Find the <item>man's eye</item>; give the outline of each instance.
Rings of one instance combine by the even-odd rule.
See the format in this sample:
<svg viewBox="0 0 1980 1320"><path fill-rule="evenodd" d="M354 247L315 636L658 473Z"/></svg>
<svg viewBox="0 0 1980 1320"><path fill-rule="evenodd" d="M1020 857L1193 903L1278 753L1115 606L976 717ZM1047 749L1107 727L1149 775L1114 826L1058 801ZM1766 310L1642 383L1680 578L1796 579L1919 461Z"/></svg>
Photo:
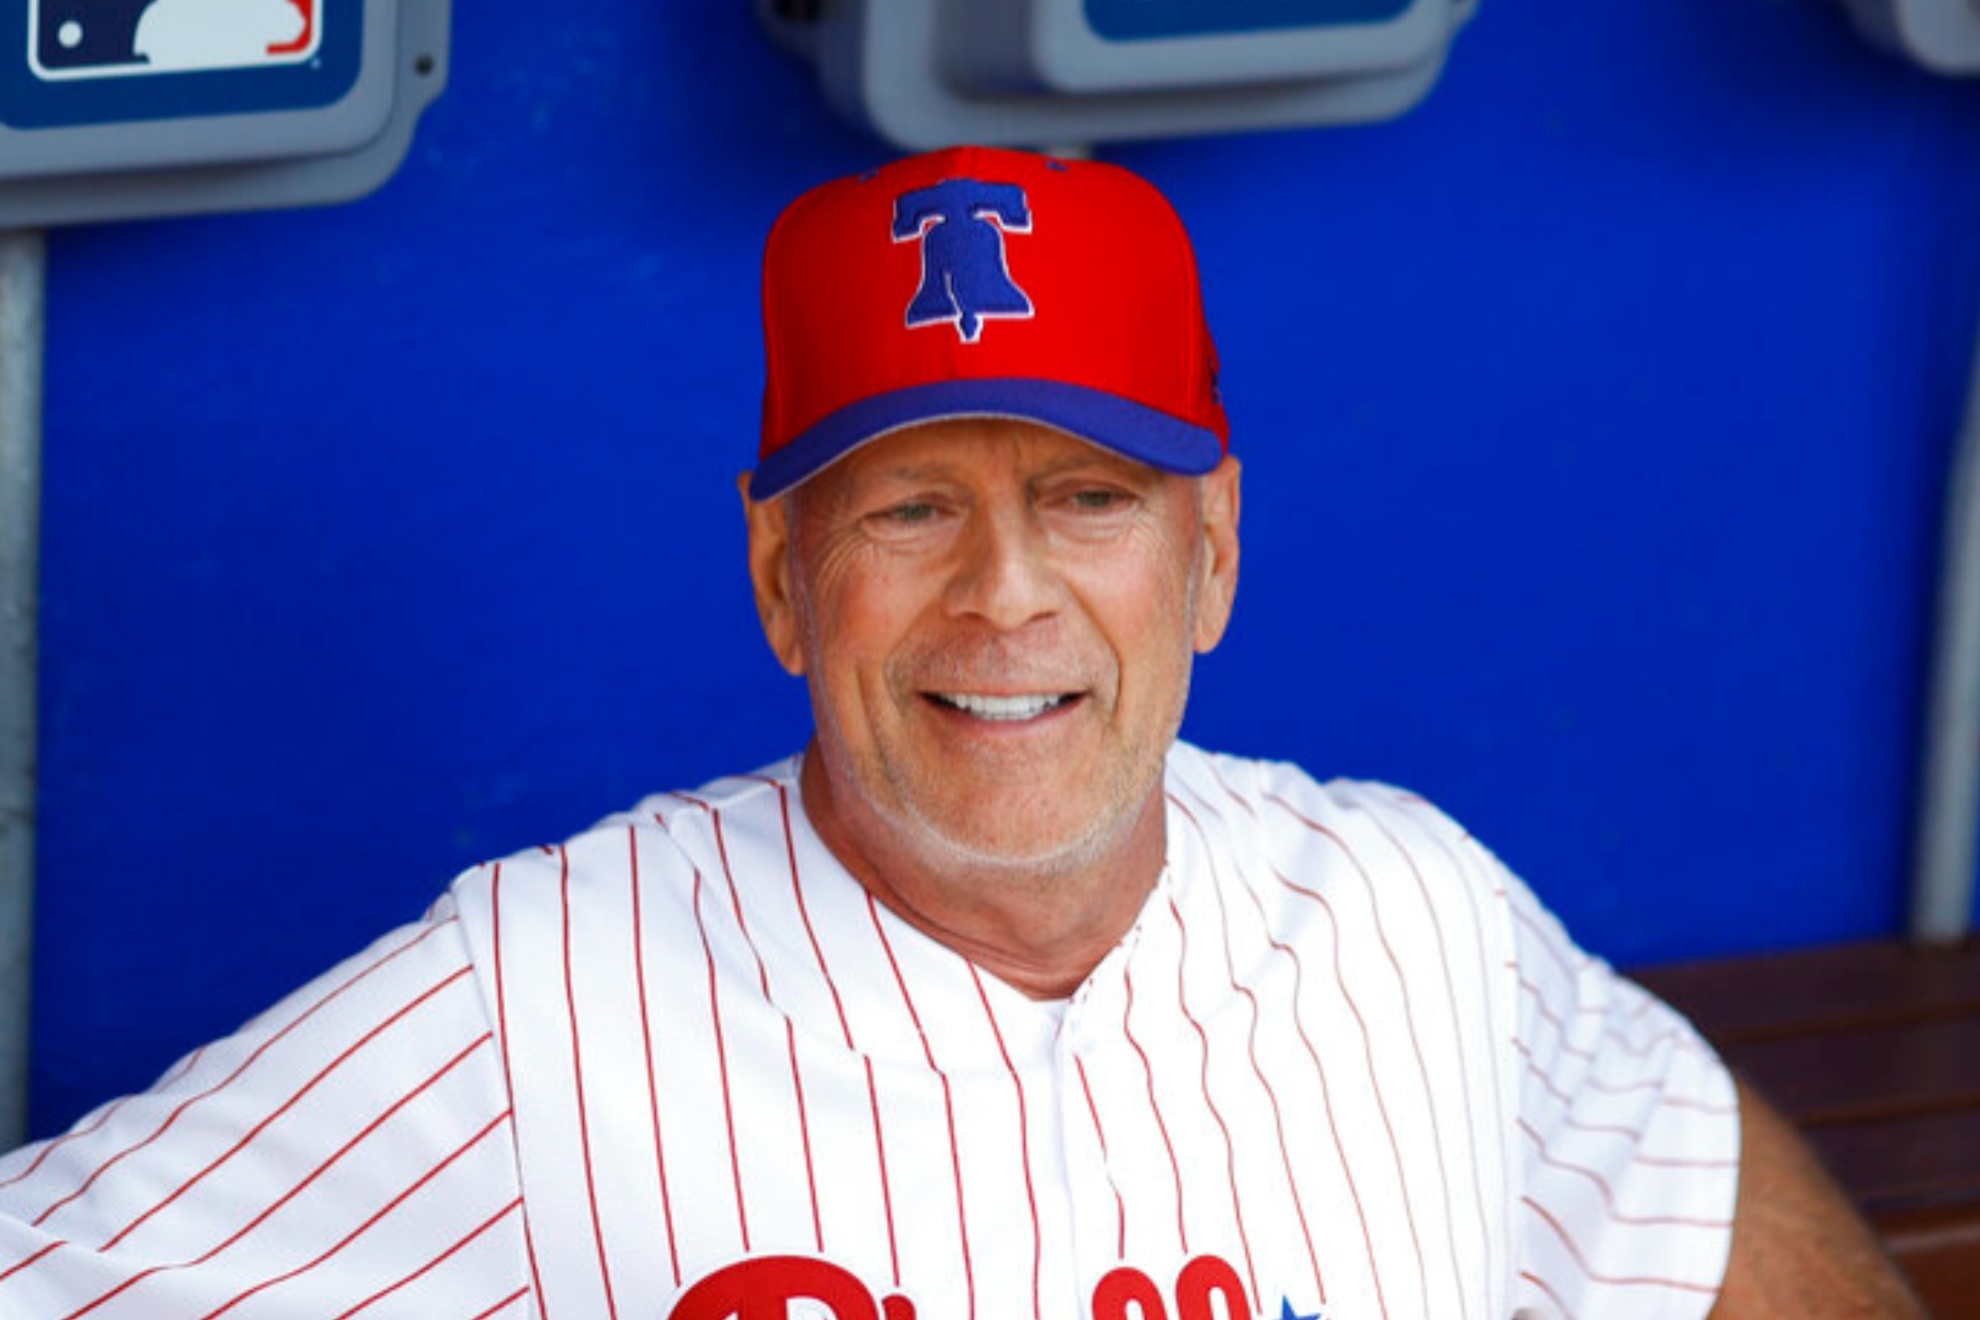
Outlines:
<svg viewBox="0 0 1980 1320"><path fill-rule="evenodd" d="M1077 508L1089 511L1106 511L1120 507L1126 499L1122 492L1109 489L1098 488L1076 491L1071 499Z"/></svg>
<svg viewBox="0 0 1980 1320"><path fill-rule="evenodd" d="M936 513L935 505L927 502L905 502L881 510L874 517L881 522L898 526L912 526L922 524L932 520Z"/></svg>

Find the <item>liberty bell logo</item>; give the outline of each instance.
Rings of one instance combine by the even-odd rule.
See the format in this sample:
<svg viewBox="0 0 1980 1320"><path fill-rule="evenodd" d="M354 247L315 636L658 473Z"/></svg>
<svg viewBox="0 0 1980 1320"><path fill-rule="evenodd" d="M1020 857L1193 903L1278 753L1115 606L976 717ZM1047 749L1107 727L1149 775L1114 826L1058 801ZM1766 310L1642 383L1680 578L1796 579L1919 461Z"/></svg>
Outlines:
<svg viewBox="0 0 1980 1320"><path fill-rule="evenodd" d="M1031 301L1011 277L1006 258L1005 235L1030 233L1031 217L1026 196L1019 186L958 178L904 194L896 200L892 231L894 242L919 241L922 260L921 282L907 309L905 324L910 329L936 324L953 324L963 343L977 343L987 318L1027 319L1035 313Z"/></svg>

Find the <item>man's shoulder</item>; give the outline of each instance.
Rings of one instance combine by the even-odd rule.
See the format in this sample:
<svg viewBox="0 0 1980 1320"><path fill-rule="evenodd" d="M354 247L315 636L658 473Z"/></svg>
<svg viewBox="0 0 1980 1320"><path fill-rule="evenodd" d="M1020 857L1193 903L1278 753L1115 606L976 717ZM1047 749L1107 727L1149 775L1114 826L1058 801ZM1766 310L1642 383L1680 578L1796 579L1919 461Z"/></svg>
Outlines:
<svg viewBox="0 0 1980 1320"><path fill-rule="evenodd" d="M1272 947L1318 948L1401 995L1397 1008L1412 996L1442 994L1441 979L1451 974L1482 978L1506 992L1500 973L1515 956L1509 873L1446 814L1410 791L1372 780L1337 778L1321 782L1291 763L1219 755L1181 746L1169 766L1172 871L1186 909L1256 918Z"/></svg>
<svg viewBox="0 0 1980 1320"><path fill-rule="evenodd" d="M537 845L483 863L458 875L448 889L457 902L475 908L490 908L501 902L516 904L552 886L561 898L573 892L636 881L653 890L670 877L683 879L718 869L737 840L780 831L789 812L798 810L796 780L798 758L794 756L751 772L722 776L694 788L653 793L560 842Z"/></svg>
<svg viewBox="0 0 1980 1320"><path fill-rule="evenodd" d="M1429 831L1448 843L1469 839L1464 829L1426 798L1406 788L1376 779L1339 776L1320 779L1295 762L1210 751L1178 740L1168 760L1170 794L1228 807L1248 815L1275 817L1311 830L1330 830L1347 823L1407 822L1413 831Z"/></svg>
<svg viewBox="0 0 1980 1320"><path fill-rule="evenodd" d="M1389 904L1419 899L1434 908L1453 902L1479 913L1505 893L1509 874L1499 860L1450 816L1417 793L1382 781L1342 777L1319 780L1294 763L1213 753L1180 743L1167 768L1172 828L1187 841L1173 856L1200 859L1213 872L1276 878L1277 887L1308 894L1382 895Z"/></svg>
<svg viewBox="0 0 1980 1320"><path fill-rule="evenodd" d="M650 794L628 811L608 817L592 830L622 828L629 823L667 828L685 816L707 816L753 810L768 806L781 807L780 798L796 794L800 758L794 755L752 771L721 776L691 790L674 790Z"/></svg>

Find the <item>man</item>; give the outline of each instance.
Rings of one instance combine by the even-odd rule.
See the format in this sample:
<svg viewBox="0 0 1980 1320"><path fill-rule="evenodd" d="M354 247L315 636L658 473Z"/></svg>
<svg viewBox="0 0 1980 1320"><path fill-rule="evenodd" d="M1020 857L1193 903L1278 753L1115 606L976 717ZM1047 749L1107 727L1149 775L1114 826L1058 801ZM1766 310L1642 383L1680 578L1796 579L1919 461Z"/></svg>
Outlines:
<svg viewBox="0 0 1980 1320"><path fill-rule="evenodd" d="M765 254L767 385L759 466L745 482L752 581L771 650L809 685L817 733L800 758L644 804L571 841L467 873L428 915L69 1135L0 1163L0 1313L33 1316L651 1316L682 1320L955 1317L1719 1317L1917 1315L1875 1245L1785 1126L1667 1009L1577 950L1522 884L1427 803L1380 785L1317 784L1292 767L1217 756L1177 743L1194 654L1218 644L1235 599L1240 493L1187 239L1165 201L1123 170L1009 153L964 150L916 158L809 193L780 219Z"/></svg>

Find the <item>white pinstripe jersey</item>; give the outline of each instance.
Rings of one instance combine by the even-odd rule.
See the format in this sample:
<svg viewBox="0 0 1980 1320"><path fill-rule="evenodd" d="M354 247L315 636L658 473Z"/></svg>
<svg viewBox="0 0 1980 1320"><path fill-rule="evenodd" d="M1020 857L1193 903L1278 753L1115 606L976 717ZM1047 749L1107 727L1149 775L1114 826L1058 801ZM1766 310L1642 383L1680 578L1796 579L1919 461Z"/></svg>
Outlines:
<svg viewBox="0 0 1980 1320"><path fill-rule="evenodd" d="M1699 1317L1709 1309L1728 1249L1739 1136L1729 1076L1683 1021L1571 944L1522 884L1445 818L1405 793L1177 747L1168 764L1168 867L1133 930L1065 1004L1031 1002L875 904L812 834L796 793L796 764L650 800L572 841L468 872L432 912L178 1067L150 1093L102 1108L67 1135L0 1161L0 1315L11 1317L520 1317L704 1320L1236 1319L1240 1317Z"/></svg>

